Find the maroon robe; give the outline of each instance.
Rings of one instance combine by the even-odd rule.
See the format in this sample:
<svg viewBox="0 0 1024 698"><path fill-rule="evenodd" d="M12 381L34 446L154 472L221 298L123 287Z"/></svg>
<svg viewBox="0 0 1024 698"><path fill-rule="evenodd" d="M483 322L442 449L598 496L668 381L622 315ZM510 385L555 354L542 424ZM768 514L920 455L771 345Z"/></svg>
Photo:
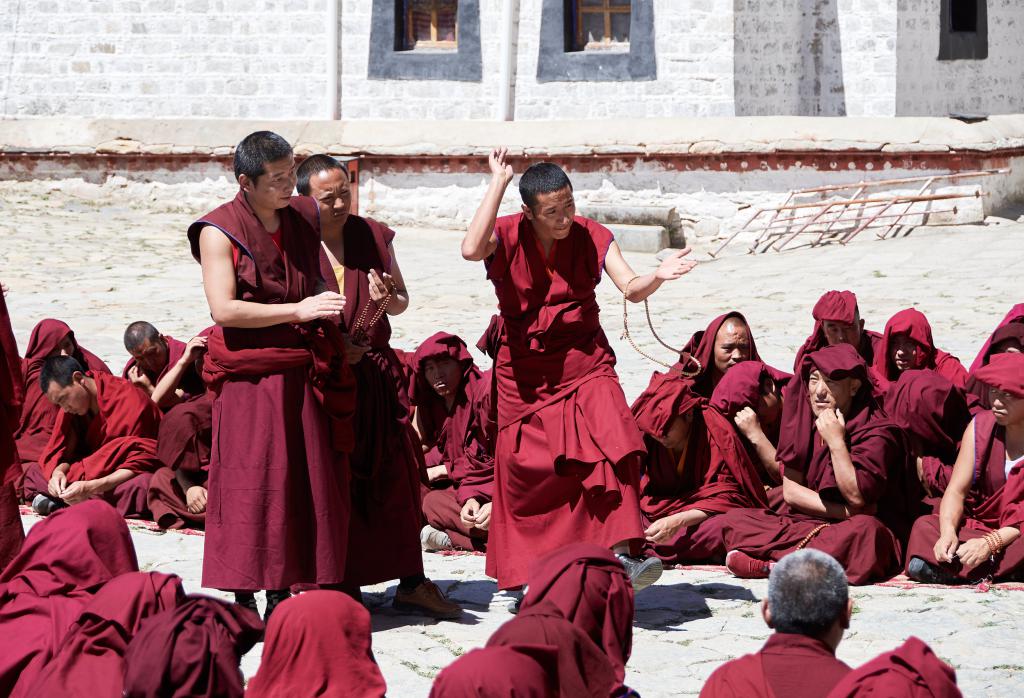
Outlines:
<svg viewBox="0 0 1024 698"><path fill-rule="evenodd" d="M967 379L967 372L958 358L936 348L932 335L932 329L926 317L920 311L910 308L896 313L886 324L882 340L874 357L874 372L888 383L895 382L899 377L899 372L891 356L893 336L901 334L908 336L920 347L917 362L913 369L931 370L948 380L959 388L963 388Z"/></svg>
<svg viewBox="0 0 1024 698"><path fill-rule="evenodd" d="M486 531L466 526L460 516L462 506L472 497L482 504L492 500L494 426L490 419L490 371L482 373L476 368L464 342L454 335L440 332L427 339L417 350L411 362L413 373L410 397L416 407L416 416L424 446L432 449L426 453L426 466L445 465L447 477L429 484L423 495L423 512L426 522L434 528L447 532L456 547L471 550L485 550ZM445 402L427 382L424 371L424 362L441 357L453 358L462 365L462 379L451 411L447 409ZM470 485L466 492L462 492L462 485L468 478Z"/></svg>
<svg viewBox="0 0 1024 698"><path fill-rule="evenodd" d="M369 296L369 271L374 268L381 274L391 272L392 265L389 247L396 233L377 221L350 214L343 229L344 251L344 289L339 289L336 276L324 250L319 250L319 265L328 289L342 293L346 299L342 325L348 332L363 331L371 348L352 369L357 383L358 406L355 412L355 444L352 453L351 515L348 532L348 557L345 572L346 587L362 586L422 574L423 568L419 537L421 527L420 474L424 468L420 443L411 422L405 366L390 346L391 326L386 312L372 327L355 327L365 310L365 322L369 322L379 307Z"/></svg>
<svg viewBox="0 0 1024 698"><path fill-rule="evenodd" d="M959 441L971 419L969 407L963 391L934 371L910 369L902 373L890 387L887 395L885 411L911 438L921 461L924 484L930 495L940 494L945 491L959 448Z"/></svg>
<svg viewBox="0 0 1024 698"><path fill-rule="evenodd" d="M971 492L965 503L964 519L957 534L960 542L982 537L990 531L1006 526L1021 529L1024 522L1024 462L1018 463L1006 474L1005 428L996 423L990 410L978 414L974 420L975 435L974 444L975 468ZM908 544L907 563L914 557L919 557L934 566L939 566L965 581L976 581L990 576L998 580L1012 576L1024 564L1024 538L1019 537L995 556L995 562L989 560L970 570L964 569L958 560L951 563L940 563L935 559L934 546L940 535L940 517L936 513L919 518L915 524ZM1020 370L1024 371L1024 355L1014 355L1019 358Z"/></svg>
<svg viewBox="0 0 1024 698"><path fill-rule="evenodd" d="M606 547L644 536L638 498L640 457L645 451L640 432L633 422L615 371L615 356L601 327L595 292L613 236L609 230L588 219L576 217L566 238L555 242L546 260L530 221L521 213L496 220L497 249L486 261L487 274L495 288L502 319L502 337L495 362L498 432L495 454L494 498L488 544L487 571L503 590L523 585L530 562L570 542L587 541Z"/></svg>
<svg viewBox="0 0 1024 698"><path fill-rule="evenodd" d="M759 652L743 656L722 665L711 674L700 693L700 698L821 698L852 671L850 667L836 658L834 652L822 642L809 636L777 632L772 634Z"/></svg>
<svg viewBox="0 0 1024 698"><path fill-rule="evenodd" d="M147 619L130 643L125 654L124 698L197 698L242 698L244 694L244 681L240 666L241 657L263 638L264 624L254 612L242 606L203 596L187 597L175 608L164 611Z"/></svg>
<svg viewBox="0 0 1024 698"><path fill-rule="evenodd" d="M884 653L847 674L828 694L826 698L881 698L890 696L904 698L961 698L962 694L957 686L955 670L937 657L928 645L912 635L904 644L892 651Z"/></svg>
<svg viewBox="0 0 1024 698"><path fill-rule="evenodd" d="M123 692L124 656L130 641L146 619L166 609L174 609L185 596L179 577L155 572L131 572L115 578L103 585L84 607L78 619L61 642L60 649L31 683L17 693L26 696L81 696L91 698L120 698Z"/></svg>
<svg viewBox="0 0 1024 698"><path fill-rule="evenodd" d="M129 470L136 476L99 496L113 504L123 516L147 518L146 497L151 473L161 466L156 456L156 438L160 417L159 409L143 392L128 381L108 374L86 372L96 384L98 411L96 415L76 415L63 411L59 412L49 441L38 464L31 464L25 472L24 497L30 502L37 493L47 495L47 484L60 463L71 464L66 476L68 483L99 479L119 470Z"/></svg>
<svg viewBox="0 0 1024 698"><path fill-rule="evenodd" d="M61 641L98 589L117 576L138 571L138 564L128 528L121 516L107 502L92 500L58 511L32 527L19 554L0 574L0 643L0 695L9 696L14 690L31 685L42 669L61 648Z"/></svg>
<svg viewBox="0 0 1024 698"><path fill-rule="evenodd" d="M817 433L807 393L807 377L815 368L829 378L858 377L862 384L845 418L847 446L856 472L858 487L867 506L877 506L878 517L860 513L845 520L830 521L783 506L778 513L770 510L733 510L725 514L723 522L725 541L729 550L740 550L759 560L776 560L803 546L819 549L833 556L843 565L851 584L865 584L897 572L901 558L900 537L908 533L915 511L910 504L920 493L907 490L917 481L916 472L910 465L903 434L897 426L882 414L875 403L865 363L853 347L844 344L823 348L805 356L796 378L786 387L782 432L777 457L783 467L803 471L806 486L828 500L842 502L832 466L829 448Z"/></svg>
<svg viewBox="0 0 1024 698"><path fill-rule="evenodd" d="M287 588L295 584L334 584L342 581L346 558L349 504L347 451L352 447L351 414L355 402L351 373L343 359L343 345L337 327L325 321L301 324L282 324L258 329L218 328L209 336L202 377L218 391L214 406L203 573L203 586L240 591ZM266 304L298 302L314 294L320 282L319 262L320 246L318 208L308 197L293 197L289 206L279 210L281 247L277 246L241 193L189 227L188 235L194 257L200 261L199 239L202 228L213 225L229 237L239 252L235 267L237 299Z"/></svg>
<svg viewBox="0 0 1024 698"><path fill-rule="evenodd" d="M689 372L697 369L694 360L699 363L700 369L697 375L686 379L692 392L709 400L716 385L716 374L714 348L717 334L726 321L734 318L740 320L748 329L750 360L760 360L751 328L745 317L737 311L730 311L713 319L705 330L695 332L682 349L679 362L675 363L675 368Z"/></svg>
<svg viewBox="0 0 1024 698"><path fill-rule="evenodd" d="M1015 339L1024 346L1024 303L1014 305L986 341L977 355L971 366L965 389L976 401L976 410L980 411L989 409L990 405L987 386L977 380L975 376L976 371L983 366L987 365L993 355L993 349L1001 342L1011 339Z"/></svg>
<svg viewBox="0 0 1024 698"><path fill-rule="evenodd" d="M385 680L373 657L370 614L363 605L340 591L313 590L286 600L277 607L268 625L259 669L249 682L246 691L247 698L279 698L285 696L323 696L335 693L352 698L383 698L386 690ZM338 632L324 632L325 628L335 628Z"/></svg>
<svg viewBox="0 0 1024 698"><path fill-rule="evenodd" d="M18 353L3 293L0 291L0 570L20 551L24 536L13 480L20 475L20 458L14 435L18 427L20 413L25 396Z"/></svg>
<svg viewBox="0 0 1024 698"><path fill-rule="evenodd" d="M76 348L72 355L87 372L110 374L110 370L101 359L78 344L73 331L66 323L55 319L44 319L33 328L22 364L25 381L25 401L19 426L15 436L18 443L18 449L23 465L39 461L48 442L60 409L47 398L39 384L39 377L46 358L58 354L60 344L65 337L69 337Z"/></svg>
<svg viewBox="0 0 1024 698"><path fill-rule="evenodd" d="M187 344L168 335L161 335L161 339L167 344L168 352L167 364L158 372L144 370L143 372L154 387L181 358L186 350ZM183 399L185 400L204 393L206 389L202 379L195 367L191 366L184 372L178 386L184 393ZM130 358L126 363L122 371L122 377L127 379L129 370L137 364L135 358Z"/></svg>
<svg viewBox="0 0 1024 698"><path fill-rule="evenodd" d="M798 370L805 354L828 346L824 330L825 321L839 322L852 325L858 312L857 296L849 291L832 291L827 292L820 297L812 311L812 315L815 321L811 334L798 351L795 359L794 370ZM860 343L856 348L869 368L869 374L874 382L879 381L872 368L875 361L875 355L879 351L882 335L876 332L863 330Z"/></svg>
<svg viewBox="0 0 1024 698"><path fill-rule="evenodd" d="M690 392L690 381L673 374L654 373L647 389L635 401L632 408L638 425L644 433L648 453L642 470L640 503L647 525L668 516L690 510L700 510L710 517L696 525L681 529L675 540L669 543L647 544L652 553L670 563L721 560L726 553L719 514L734 509L768 506L764 488L738 434L721 414L707 406L706 400ZM674 419L691 414L689 435L682 457L675 455L656 439L665 435Z"/></svg>
<svg viewBox="0 0 1024 698"><path fill-rule="evenodd" d="M157 443L157 455L163 466L154 473L149 486L148 505L155 522L163 529L178 529L186 527L204 528L207 513L194 514L187 509L186 491L192 486L205 486L207 482L212 442L212 412L216 397L214 392L208 391L173 406L162 418Z"/></svg>
<svg viewBox="0 0 1024 698"><path fill-rule="evenodd" d="M533 644L512 645L475 649L457 659L442 670L435 679L429 698L548 698L559 695L557 647Z"/></svg>

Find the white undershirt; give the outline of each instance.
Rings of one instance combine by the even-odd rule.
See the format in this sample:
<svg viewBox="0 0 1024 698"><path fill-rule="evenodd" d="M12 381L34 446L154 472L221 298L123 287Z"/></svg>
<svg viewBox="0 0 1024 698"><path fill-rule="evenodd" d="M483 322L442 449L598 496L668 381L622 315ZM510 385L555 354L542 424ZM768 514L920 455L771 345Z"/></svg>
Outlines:
<svg viewBox="0 0 1024 698"><path fill-rule="evenodd" d="M1024 462L1024 455L1023 457L1013 460L1007 458L1005 464L1005 474L1008 479L1010 472L1013 467L1022 462Z"/></svg>

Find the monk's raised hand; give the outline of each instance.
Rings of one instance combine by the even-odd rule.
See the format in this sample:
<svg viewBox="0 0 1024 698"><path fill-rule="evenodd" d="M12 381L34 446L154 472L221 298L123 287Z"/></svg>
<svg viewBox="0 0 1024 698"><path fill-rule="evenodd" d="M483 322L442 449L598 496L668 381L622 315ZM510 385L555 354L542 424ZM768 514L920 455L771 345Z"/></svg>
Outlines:
<svg viewBox="0 0 1024 698"><path fill-rule="evenodd" d="M6 297L9 291L9 288L6 284L0 283L0 294L1 292L4 297Z"/></svg>
<svg viewBox="0 0 1024 698"><path fill-rule="evenodd" d="M826 409L817 418L815 424L817 430L826 444L831 446L845 442L845 422L840 412L834 411L830 409Z"/></svg>
<svg viewBox="0 0 1024 698"><path fill-rule="evenodd" d="M184 351L181 361L185 363L189 363L195 361L206 350L207 342L207 337L203 336L196 336L189 340Z"/></svg>
<svg viewBox="0 0 1024 698"><path fill-rule="evenodd" d="M476 518L475 528L486 531L489 527L489 523L491 518L492 504L491 502L484 503L486 504L481 505Z"/></svg>
<svg viewBox="0 0 1024 698"><path fill-rule="evenodd" d="M338 320L345 306L345 298L340 294L329 291L325 291L317 295L308 297L304 299L295 305L295 321L299 323L309 322L320 319Z"/></svg>
<svg viewBox="0 0 1024 698"><path fill-rule="evenodd" d="M396 285L392 276L388 273L380 274L374 269L371 269L368 278L369 291L370 297L373 301L378 302L382 300L390 293L394 292Z"/></svg>
<svg viewBox="0 0 1024 698"><path fill-rule="evenodd" d="M984 538L977 538L965 542L958 547L957 554L962 565L967 569L973 569L987 560L991 555L990 549Z"/></svg>
<svg viewBox="0 0 1024 698"><path fill-rule="evenodd" d="M692 250L688 247L681 250L677 250L665 258L661 263L655 273L656 278L663 280L672 280L677 279L688 273L697 266L697 262L692 260L684 259Z"/></svg>
<svg viewBox="0 0 1024 698"><path fill-rule="evenodd" d="M763 432L756 413L751 407L747 406L740 410L733 419L742 434L752 441L759 436L763 436Z"/></svg>
<svg viewBox="0 0 1024 698"><path fill-rule="evenodd" d="M514 178L514 172L512 167L508 160L508 147L499 147L491 151L488 157L488 164L493 178L501 179L506 186Z"/></svg>
<svg viewBox="0 0 1024 698"><path fill-rule="evenodd" d="M960 544L958 538L955 534L942 534L935 544L933 551L938 562L942 562L951 563L956 552Z"/></svg>

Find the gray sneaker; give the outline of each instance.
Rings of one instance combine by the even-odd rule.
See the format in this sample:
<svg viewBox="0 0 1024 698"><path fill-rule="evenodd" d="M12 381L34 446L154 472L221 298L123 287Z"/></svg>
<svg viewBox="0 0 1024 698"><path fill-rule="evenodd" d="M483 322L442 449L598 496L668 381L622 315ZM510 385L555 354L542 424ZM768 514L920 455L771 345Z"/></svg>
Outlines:
<svg viewBox="0 0 1024 698"><path fill-rule="evenodd" d="M62 502L53 499L41 493L35 496L32 502L32 509L38 514L42 516L47 516L66 505Z"/></svg>
<svg viewBox="0 0 1024 698"><path fill-rule="evenodd" d="M450 550L454 548L453 544L450 537L446 532L436 529L429 525L425 525L421 530L420 537L422 551L427 552L446 550Z"/></svg>
<svg viewBox="0 0 1024 698"><path fill-rule="evenodd" d="M616 554L617 558L624 567L629 576L635 592L639 592L655 583L661 576L664 570L661 560L655 557L637 558L621 554Z"/></svg>

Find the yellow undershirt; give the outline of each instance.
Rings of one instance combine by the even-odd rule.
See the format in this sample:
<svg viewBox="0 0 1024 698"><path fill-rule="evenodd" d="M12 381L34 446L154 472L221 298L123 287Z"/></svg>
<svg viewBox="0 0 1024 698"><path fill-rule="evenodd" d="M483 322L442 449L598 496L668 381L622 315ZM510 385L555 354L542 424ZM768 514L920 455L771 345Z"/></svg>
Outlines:
<svg viewBox="0 0 1024 698"><path fill-rule="evenodd" d="M340 293L344 294L345 285L344 284L345 272L345 268L342 264L337 266L331 265L336 278L338 285Z"/></svg>

